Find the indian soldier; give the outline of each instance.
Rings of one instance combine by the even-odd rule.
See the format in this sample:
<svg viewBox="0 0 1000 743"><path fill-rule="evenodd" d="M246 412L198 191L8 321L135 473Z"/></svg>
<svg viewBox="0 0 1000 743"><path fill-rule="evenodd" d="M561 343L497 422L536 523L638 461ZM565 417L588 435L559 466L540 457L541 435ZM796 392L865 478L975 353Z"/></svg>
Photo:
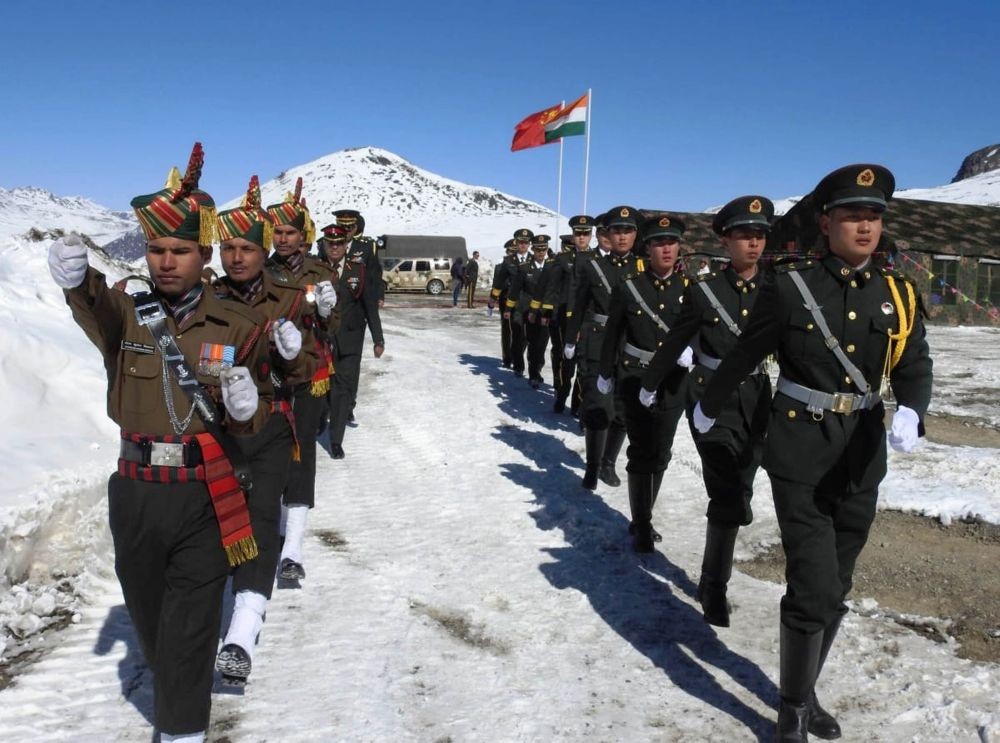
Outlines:
<svg viewBox="0 0 1000 743"><path fill-rule="evenodd" d="M311 381L294 385L292 405L295 417L296 437L300 455L299 460L291 463L287 487L283 499L282 519L284 540L280 557L278 578L290 582L301 581L305 576L302 547L309 510L315 506L316 440L320 422L326 414L326 397L330 387L331 359L326 340L336 318L334 311L337 301L329 269L320 261L307 253L314 236L315 228L302 195L302 179L298 178L294 192L287 195L285 201L266 207L273 224L273 239L274 251L265 264L270 275L279 283L303 289L308 306L303 309L303 323L313 334L317 356L320 360Z"/></svg>
<svg viewBox="0 0 1000 743"><path fill-rule="evenodd" d="M533 389L538 389L543 381L541 373L544 363L545 349L548 339L548 324L550 319L551 307L545 308L537 297L543 292L543 282L547 266L552 262L548 255L550 237L546 235L535 235L531 242L531 258L520 265L513 282L507 306L513 306L513 322L522 324L527 344L528 368L529 383Z"/></svg>
<svg viewBox="0 0 1000 743"><path fill-rule="evenodd" d="M475 295L479 272L479 259L480 255L479 251L473 251L471 259L467 262L465 267L464 282L466 290L466 298L467 308L472 309L475 305Z"/></svg>
<svg viewBox="0 0 1000 743"><path fill-rule="evenodd" d="M579 255L588 251L595 219L587 215L577 215L570 219L572 234L561 236L561 250L550 267L551 277L545 283L545 293L543 304L552 305L552 320L549 326L553 375L553 384L555 391L554 412L562 413L571 391L576 367L576 360L564 358L563 350L566 344L566 329L576 289L576 268Z"/></svg>
<svg viewBox="0 0 1000 743"><path fill-rule="evenodd" d="M516 299L511 296L515 280L520 267L527 262L527 256L534 234L526 228L521 228L514 232L515 248L514 254L504 261L506 280L509 286L508 295L502 306L502 319L509 324L511 343L510 344L511 366L516 376L520 377L524 376L526 341L523 323L515 320L514 313ZM502 282L505 276L500 276Z"/></svg>
<svg viewBox="0 0 1000 743"><path fill-rule="evenodd" d="M713 218L712 229L721 239L730 263L717 273L699 273L685 294L683 310L643 378L644 400L650 401L676 367L679 358L693 353L695 364L686 402L688 422L721 360L725 359L746 327L762 282L758 266L774 212L773 203L763 196L751 195L731 200ZM761 460L771 398L770 378L761 364L727 398L714 427L704 435L691 426L692 435L702 463L702 473L708 497L706 538L698 594L706 622L728 628L731 619L725 592L731 575L736 538L740 527L750 524L753 518L751 506L754 478Z"/></svg>
<svg viewBox="0 0 1000 743"><path fill-rule="evenodd" d="M271 217L262 209L258 177L253 175L241 207L218 213L217 225L224 276L216 281L213 288L218 296L251 307L266 318L271 335L270 374L274 389L271 413L261 433L238 440L250 467L255 487L248 493L247 503L259 553L257 558L234 568L232 574L233 612L216 665L225 682L239 685L245 683L251 669L257 638L263 626L267 603L271 596L280 553L279 534L282 496L287 486L290 462L298 456L292 407L294 386L308 384L320 359L311 333L303 321L310 309L300 286L273 277L264 268L273 232Z"/></svg>
<svg viewBox="0 0 1000 743"><path fill-rule="evenodd" d="M331 336L335 372L331 381L330 401L331 415L329 429L330 451L333 459L344 459L343 440L346 426L354 408L359 384L361 360L366 329L370 330L374 346L373 352L376 359L381 358L385 345L376 294L369 290L366 264L362 261L351 260L348 254L350 231L338 222L322 229L322 258L327 269L333 276L338 293L339 326Z"/></svg>
<svg viewBox="0 0 1000 743"><path fill-rule="evenodd" d="M505 307L513 272L510 262L516 250L516 240L512 237L504 244L505 256L494 268L491 290L487 305L491 316L496 305L500 305L501 311ZM501 360L503 368L512 368L511 343L511 325L509 320L501 318Z"/></svg>
<svg viewBox="0 0 1000 743"><path fill-rule="evenodd" d="M384 305L385 283L382 276L382 266L377 254L377 241L363 234L365 229L365 220L359 211L352 209L340 209L334 212L336 223L346 228L348 237L347 250L347 258L352 262L361 262L365 264L366 282L367 289L380 310Z"/></svg>
<svg viewBox="0 0 1000 743"><path fill-rule="evenodd" d="M204 159L201 144L196 143L183 180L174 168L163 190L131 200L147 242L146 258L153 290L133 295L108 287L104 276L89 266L85 244L74 234L58 240L49 248L49 271L64 293L74 319L102 354L108 378L108 414L122 430L118 469L108 483L110 530L114 541L115 567L128 611L154 682L154 721L161 741L203 741L209 723L214 662L218 642L224 586L231 567L257 556L244 491L252 485L234 437L260 432L270 414L272 387L266 370L268 353L264 318L239 303L218 300L202 281L202 272L211 254L215 223L214 201L197 187Z"/></svg>
<svg viewBox="0 0 1000 743"><path fill-rule="evenodd" d="M687 279L674 270L685 225L679 217L664 214L649 220L643 228L642 241L648 258L636 262L636 275L628 275L613 289L609 316L603 341L597 389L607 396L615 386L619 389L624 405L624 416L628 434L627 463L629 500L631 513L630 531L635 552L651 553L659 536L652 526L652 513L666 469L672 456L672 444L684 407L688 373L688 365L678 364L668 373L658 403L647 408L639 400L642 378L657 348L661 346L683 309Z"/></svg>
<svg viewBox="0 0 1000 743"><path fill-rule="evenodd" d="M611 250L606 256L595 250L580 265L577 290L567 328L564 354L567 359L576 358L582 395L580 414L586 440L586 468L582 483L585 489L595 490L598 479L611 486L621 485L614 466L626 435L623 402L619 391L611 395L601 395L596 386L612 291L627 276L642 272L632 251L637 236L638 210L628 206L618 206L605 213L604 219Z"/></svg>
<svg viewBox="0 0 1000 743"><path fill-rule="evenodd" d="M872 256L882 237L882 215L895 188L893 173L878 164L844 166L824 177L812 192L818 223L828 249L823 258L779 265L765 279L749 322L736 345L717 370L692 415L694 427L703 433L709 432L735 389L774 351L780 368L762 463L769 476L786 560L787 590L781 602L779 741L805 741L810 734L827 740L842 734L837 720L820 706L814 688L845 613L856 560L867 538L875 513L879 483L886 473L886 438L883 397L892 393L898 403L888 440L897 451L910 452L921 435L931 392L932 366L915 288L904 276L873 263Z"/></svg>

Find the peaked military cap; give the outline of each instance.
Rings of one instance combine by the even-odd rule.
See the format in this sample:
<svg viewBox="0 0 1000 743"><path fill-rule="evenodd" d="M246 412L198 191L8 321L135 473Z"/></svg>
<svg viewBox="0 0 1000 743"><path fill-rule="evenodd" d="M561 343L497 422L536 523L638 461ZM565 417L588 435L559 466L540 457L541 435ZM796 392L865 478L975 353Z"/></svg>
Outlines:
<svg viewBox="0 0 1000 743"><path fill-rule="evenodd" d="M505 242L504 247L505 250L508 254L513 252L517 246L515 245L516 241L512 238Z"/></svg>
<svg viewBox="0 0 1000 743"><path fill-rule="evenodd" d="M344 225L335 222L322 228L321 233L321 240L329 242L339 242L346 241L349 228Z"/></svg>
<svg viewBox="0 0 1000 743"><path fill-rule="evenodd" d="M333 212L337 224L349 227L357 224L361 215L357 210L351 209L340 209Z"/></svg>
<svg viewBox="0 0 1000 743"><path fill-rule="evenodd" d="M538 235L534 235L531 241L532 245L532 249L536 250L541 249L547 249L550 241L550 236L545 234L540 234Z"/></svg>
<svg viewBox="0 0 1000 743"><path fill-rule="evenodd" d="M645 222L642 235L642 241L645 242L653 238L660 237L672 237L680 239L687 227L681 218L671 215L664 214L652 217Z"/></svg>
<svg viewBox="0 0 1000 743"><path fill-rule="evenodd" d="M513 237L515 241L530 241L534 237L534 233L530 230L526 228L519 228L513 233Z"/></svg>
<svg viewBox="0 0 1000 743"><path fill-rule="evenodd" d="M854 164L837 169L823 178L813 191L814 202L818 210L825 213L830 209L840 206L861 206L873 208L881 211L885 209L895 189L895 180L893 174L883 166L875 164Z"/></svg>
<svg viewBox="0 0 1000 743"><path fill-rule="evenodd" d="M610 228L616 226L630 226L638 229L638 223L639 213L637 209L627 206L618 206L609 210L605 215L605 227Z"/></svg>
<svg viewBox="0 0 1000 743"><path fill-rule="evenodd" d="M302 196L303 178L297 178L294 192L287 193L284 201L268 206L267 211L275 226L284 225L289 225L305 233L305 243L312 243L315 238L315 226L312 221L305 200Z"/></svg>
<svg viewBox="0 0 1000 743"><path fill-rule="evenodd" d="M216 214L214 201L210 195L198 188L204 160L204 153L200 142L196 142L193 147L183 179L175 166L170 170L164 188L154 193L135 197L130 202L147 240L170 237L194 241L206 246L214 243L216 224Z"/></svg>
<svg viewBox="0 0 1000 743"><path fill-rule="evenodd" d="M273 234L273 223L267 211L261 208L261 193L258 176L253 174L249 182L248 188L241 205L236 208L217 213L217 228L220 241L242 238L263 248L266 252L270 250Z"/></svg>
<svg viewBox="0 0 1000 743"><path fill-rule="evenodd" d="M607 225L606 221L607 217L607 212L595 216L594 220L596 229L599 230L603 230L607 229Z"/></svg>
<svg viewBox="0 0 1000 743"><path fill-rule="evenodd" d="M774 213L774 204L765 197L757 195L748 195L736 198L727 203L714 217L712 223L712 230L720 236L737 227L750 227L769 230Z"/></svg>
<svg viewBox="0 0 1000 743"><path fill-rule="evenodd" d="M560 243L562 247L565 247L574 245L574 234L561 234L560 237Z"/></svg>
<svg viewBox="0 0 1000 743"><path fill-rule="evenodd" d="M589 233L595 225L595 219L588 215L578 215L570 218L569 223L574 232L585 233Z"/></svg>

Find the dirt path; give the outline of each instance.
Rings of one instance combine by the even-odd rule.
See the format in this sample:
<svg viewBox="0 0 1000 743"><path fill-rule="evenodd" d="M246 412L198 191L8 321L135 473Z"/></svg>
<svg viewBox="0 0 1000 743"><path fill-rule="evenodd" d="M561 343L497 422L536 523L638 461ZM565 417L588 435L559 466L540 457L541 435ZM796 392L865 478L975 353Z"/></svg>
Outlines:
<svg viewBox="0 0 1000 743"><path fill-rule="evenodd" d="M966 658L1000 663L1000 549L1000 525L957 522L945 527L933 519L892 511L880 511L877 516L866 547L859 560L851 597L856 601L868 597L877 600L881 611L896 615L897 620L939 641L944 641L943 632L953 637L959 642L958 656ZM750 561L741 563L737 568L760 579L776 582L784 581L784 556L779 545ZM915 618L932 617L948 621L924 622Z"/></svg>

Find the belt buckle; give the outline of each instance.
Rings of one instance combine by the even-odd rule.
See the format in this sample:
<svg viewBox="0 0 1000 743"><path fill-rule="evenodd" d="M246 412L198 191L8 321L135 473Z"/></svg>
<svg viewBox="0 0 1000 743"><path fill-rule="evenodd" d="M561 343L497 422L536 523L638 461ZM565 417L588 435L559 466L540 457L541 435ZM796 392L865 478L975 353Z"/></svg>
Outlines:
<svg viewBox="0 0 1000 743"><path fill-rule="evenodd" d="M834 393L833 397L834 399L832 407L833 412L841 414L848 414L853 413L855 401L855 395L848 393Z"/></svg>
<svg viewBox="0 0 1000 743"><path fill-rule="evenodd" d="M183 444L179 444L158 442L151 442L149 454L149 462L151 466L182 467L184 463L184 448Z"/></svg>

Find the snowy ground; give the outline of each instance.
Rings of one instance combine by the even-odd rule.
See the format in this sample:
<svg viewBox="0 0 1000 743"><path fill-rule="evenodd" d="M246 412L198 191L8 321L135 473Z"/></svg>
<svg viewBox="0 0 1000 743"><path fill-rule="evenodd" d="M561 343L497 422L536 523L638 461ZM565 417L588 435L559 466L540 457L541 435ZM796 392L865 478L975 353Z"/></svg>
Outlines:
<svg viewBox="0 0 1000 743"><path fill-rule="evenodd" d="M665 539L656 555L639 557L628 549L626 488L581 490L583 442L571 418L550 413L551 398L497 367L497 323L477 310L394 309L384 315L389 350L380 361L366 357L357 428L348 431L346 460L319 459L318 507L311 514L303 590L276 590L246 694L215 696L211 741L536 741L549 740L722 741L770 739L777 698L777 610L782 588L736 573L733 578L734 628L719 631L703 623L693 597L702 547L704 502L697 453L683 428L654 518ZM9 518L32 546L23 584L0 589L0 621L31 624L59 603L76 613L66 630L46 633L52 648L0 693L0 740L150 741L151 688L113 574L102 486L114 458L114 432L95 418L92 433L48 454L53 474L36 481L29 517ZM861 614L849 614L820 684L822 700L841 717L846 741L995 741L1000 735L1000 667L956 659L953 646L932 643L881 616L869 600ZM977 513L1000 523L1000 476L990 450L925 445L920 456L893 456L882 503L926 512ZM989 374L999 373L994 330L933 330L938 369L961 381L966 365L982 378L984 353ZM766 478L759 476L755 524L741 532L738 554L745 557L777 535ZM76 432L104 406L101 400L66 415L58 435ZM99 379L101 371L93 354L73 363ZM4 455L22 456L19 443L3 441Z"/></svg>

